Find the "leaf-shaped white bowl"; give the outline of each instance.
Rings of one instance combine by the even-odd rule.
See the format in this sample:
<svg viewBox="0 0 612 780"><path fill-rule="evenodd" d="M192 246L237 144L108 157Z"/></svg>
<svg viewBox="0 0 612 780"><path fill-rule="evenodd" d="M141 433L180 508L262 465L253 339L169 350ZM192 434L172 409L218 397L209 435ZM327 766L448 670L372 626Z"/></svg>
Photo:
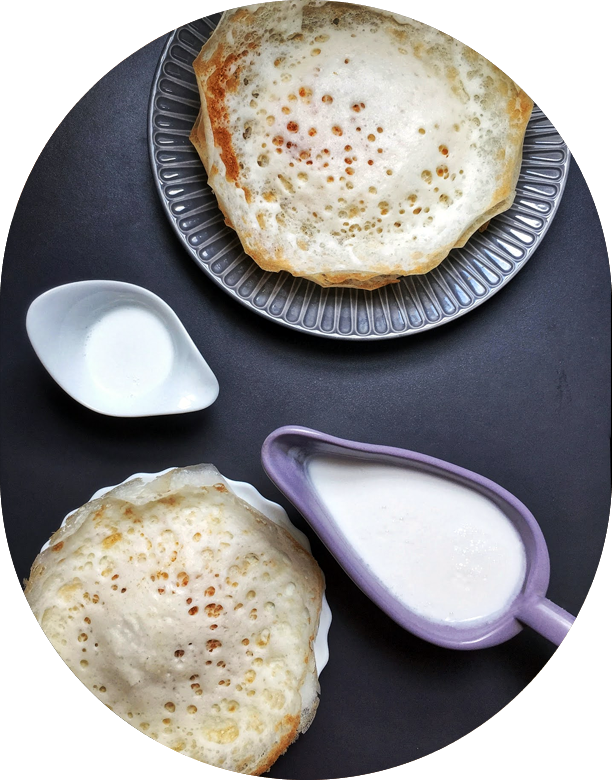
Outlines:
<svg viewBox="0 0 612 780"><path fill-rule="evenodd" d="M53 379L74 399L93 411L115 417L138 417L183 413L204 409L216 400L219 390L218 381L173 310L160 298L145 288L122 282L106 280L88 280L53 288L35 299L28 310L26 328L34 350Z"/></svg>

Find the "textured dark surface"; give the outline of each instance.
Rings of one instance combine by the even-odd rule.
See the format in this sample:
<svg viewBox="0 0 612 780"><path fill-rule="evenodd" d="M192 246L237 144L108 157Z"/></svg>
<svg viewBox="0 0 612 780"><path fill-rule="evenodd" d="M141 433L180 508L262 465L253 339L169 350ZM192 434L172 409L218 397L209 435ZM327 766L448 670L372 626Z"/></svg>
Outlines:
<svg viewBox="0 0 612 780"><path fill-rule="evenodd" d="M153 186L146 146L146 114L149 89L163 41L157 40L125 61L93 88L63 122L42 153L21 197L8 242L1 291L1 489L7 536L19 579L26 577L36 553L67 512L87 500L98 487L119 482L131 473L211 461L228 477L252 482L265 496L283 503L298 526L305 526L263 474L258 451L267 433L282 424L302 424L348 438L409 448L463 465L496 481L518 496L535 513L549 544L552 574L549 596L571 612L579 610L592 581L602 548L609 506L609 369L610 283L604 242L593 201L575 162L556 218L536 255L507 287L474 312L429 333L377 344L334 342L293 332L266 321L225 296L188 258L166 221ZM411 761L452 742L487 720L522 690L551 657L553 646L527 630L503 646L469 654L433 647L401 630L364 597L311 535L315 555L326 574L334 620L330 634L331 660L321 677L322 701L312 728L275 765L270 776L306 780L358 775ZM143 285L164 298L176 311L218 377L222 392L210 409L190 415L134 420L102 417L78 405L54 384L34 355L25 333L24 318L31 299L54 285L89 278L117 279Z"/></svg>

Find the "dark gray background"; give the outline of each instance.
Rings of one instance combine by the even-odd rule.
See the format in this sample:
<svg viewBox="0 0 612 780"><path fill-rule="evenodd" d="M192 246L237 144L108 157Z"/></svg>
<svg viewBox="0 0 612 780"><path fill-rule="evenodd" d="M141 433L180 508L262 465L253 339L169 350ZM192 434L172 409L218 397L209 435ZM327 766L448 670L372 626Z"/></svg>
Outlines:
<svg viewBox="0 0 612 780"><path fill-rule="evenodd" d="M102 486L117 483L134 472L211 461L228 477L251 482L266 496L283 504L298 527L306 526L263 474L258 449L268 433L282 424L302 424L343 437L419 450L486 475L517 495L536 515L548 542L551 559L550 598L575 614L581 606L594 576L603 545L609 507L609 415L610 281L603 237L594 204L574 160L558 214L536 254L514 280L476 311L429 333L386 342L346 343L299 334L262 319L230 299L194 265L172 232L156 195L147 153L146 118L149 89L163 42L160 38L132 56L100 81L69 114L46 146L23 191L8 240L1 292L1 424L0 480L7 537L19 579L25 578L39 549L64 516ZM528 630L500 647L464 654L431 646L400 629L361 594L311 533L314 553L327 577L327 594L335 618L330 633L331 660L321 677L322 700L312 728L273 766L270 776L306 780L357 775L405 763L443 747L488 720L528 684L550 658L554 647ZM56 285L88 278L118 279L146 286L172 305L220 380L220 398L211 408L194 414L146 419L109 419L82 408L53 383L33 354L23 326L28 305L38 294Z"/></svg>

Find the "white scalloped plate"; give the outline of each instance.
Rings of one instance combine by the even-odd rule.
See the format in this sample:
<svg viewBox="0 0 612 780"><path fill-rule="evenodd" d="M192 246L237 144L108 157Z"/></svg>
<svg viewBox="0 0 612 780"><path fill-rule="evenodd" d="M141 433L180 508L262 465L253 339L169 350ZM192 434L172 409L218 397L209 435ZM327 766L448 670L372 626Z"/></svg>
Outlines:
<svg viewBox="0 0 612 780"><path fill-rule="evenodd" d="M554 216L567 179L570 156L564 141L539 108L535 107L526 132L522 165L515 202L509 210L494 218L485 232L474 235L462 249L455 249L440 266L424 275L405 277L398 283L373 291L323 287L290 274L265 272L243 251L236 233L225 225L214 195L207 184L205 169L188 138L200 105L192 63L220 18L218 14L189 23L171 33L155 74L149 105L149 148L154 177L165 212L185 248L205 273L231 296L264 317L299 331L345 340L371 340L393 338L429 330L469 312L495 294L524 266L542 239Z"/></svg>
<svg viewBox="0 0 612 780"><path fill-rule="evenodd" d="M292 524L282 506L263 497L255 487L248 483L231 480L222 475L223 479L239 498L252 506L271 521L284 528L307 550L311 550L308 538ZM318 677L329 660L328 634L332 619L331 611L324 593L318 630L313 646ZM150 482L155 478L169 471L176 467L170 467L156 473L135 473L118 484L123 484L135 479L140 479L144 482ZM101 497L118 485L114 485L98 489L89 500L91 501ZM67 520L76 510L71 510L62 521L61 526L65 524ZM49 546L49 540L42 547L41 552Z"/></svg>

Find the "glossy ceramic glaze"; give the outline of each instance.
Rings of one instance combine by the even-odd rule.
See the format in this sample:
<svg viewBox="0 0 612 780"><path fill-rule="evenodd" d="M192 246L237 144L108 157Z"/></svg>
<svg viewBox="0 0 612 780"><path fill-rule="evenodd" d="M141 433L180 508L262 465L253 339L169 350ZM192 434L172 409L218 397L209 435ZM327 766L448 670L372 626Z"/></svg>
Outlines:
<svg viewBox="0 0 612 780"><path fill-rule="evenodd" d="M26 325L29 338L40 360L56 382L77 401L96 412L116 417L142 417L190 412L205 408L214 402L219 392L217 379L174 312L162 299L142 287L117 281L89 280L65 285L51 289L34 300L28 311Z"/></svg>
<svg viewBox="0 0 612 780"><path fill-rule="evenodd" d="M262 462L270 478L298 509L354 582L382 609L398 623L411 632L433 643L456 649L474 649L500 644L515 635L527 624L557 644L565 637L575 618L546 598L550 569L548 552L543 535L534 517L522 503L506 490L490 480L460 467L429 456L401 449L344 440L313 430L296 426L287 426L270 433L262 448ZM526 554L526 572L522 587L505 612L482 624L462 627L437 623L426 619L407 608L390 590L386 584L375 576L341 531L318 494L308 475L308 461L315 456L354 458L366 463L387 464L438 476L477 491L495 503L512 523L520 535Z"/></svg>

